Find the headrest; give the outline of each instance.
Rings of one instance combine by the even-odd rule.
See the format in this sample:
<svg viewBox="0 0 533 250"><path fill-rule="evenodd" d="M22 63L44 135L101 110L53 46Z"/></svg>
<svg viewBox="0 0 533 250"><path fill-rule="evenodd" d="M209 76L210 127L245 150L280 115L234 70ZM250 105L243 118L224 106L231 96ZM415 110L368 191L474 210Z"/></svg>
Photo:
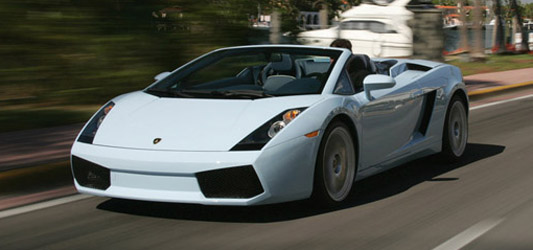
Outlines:
<svg viewBox="0 0 533 250"><path fill-rule="evenodd" d="M375 74L377 69L374 63L367 55L363 54L354 54L352 57L350 64L358 69L364 69L368 71L372 74Z"/></svg>
<svg viewBox="0 0 533 250"><path fill-rule="evenodd" d="M288 71L292 69L292 61L290 55L286 54L282 54L281 56L281 60L277 62L272 62L272 69L276 71Z"/></svg>

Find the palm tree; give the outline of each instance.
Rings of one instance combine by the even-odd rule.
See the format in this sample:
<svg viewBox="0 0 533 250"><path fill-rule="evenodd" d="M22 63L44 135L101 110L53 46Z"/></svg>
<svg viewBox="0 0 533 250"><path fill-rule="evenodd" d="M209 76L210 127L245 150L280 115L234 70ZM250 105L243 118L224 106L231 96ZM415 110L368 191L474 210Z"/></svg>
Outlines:
<svg viewBox="0 0 533 250"><path fill-rule="evenodd" d="M460 14L459 18L461 23L460 30L460 48L465 51L469 50L468 40L467 25L466 21L465 4L464 0L458 0L458 10Z"/></svg>
<svg viewBox="0 0 533 250"><path fill-rule="evenodd" d="M521 41L520 50L525 52L529 51L528 44L528 35L525 29L524 30L522 26L523 20L522 22L521 12L516 0L511 0L511 7L513 14L513 23L514 27L513 32L516 28L516 32L517 32L521 33L521 37L522 37Z"/></svg>
<svg viewBox="0 0 533 250"><path fill-rule="evenodd" d="M495 11L494 9L495 17L495 25L493 35L493 41L494 47L496 50L495 52L499 54L500 53L504 53L506 52L503 26L504 28L504 20L502 19L502 15L501 0L494 0L495 2Z"/></svg>

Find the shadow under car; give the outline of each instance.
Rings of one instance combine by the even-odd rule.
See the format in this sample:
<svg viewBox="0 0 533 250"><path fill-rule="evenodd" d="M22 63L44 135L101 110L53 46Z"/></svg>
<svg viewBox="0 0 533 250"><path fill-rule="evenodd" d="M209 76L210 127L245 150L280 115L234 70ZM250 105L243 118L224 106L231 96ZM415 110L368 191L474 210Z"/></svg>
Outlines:
<svg viewBox="0 0 533 250"><path fill-rule="evenodd" d="M342 204L333 208L324 208L311 204L309 200L297 201L279 204L243 207L239 206L211 206L187 204L139 201L120 199L109 199L99 204L97 208L103 210L134 215L183 220L246 223L266 223L292 220L366 204L390 197L403 192L416 185L428 181L459 181L459 178L450 177L446 178L437 177L443 174L459 168L464 167L471 163L500 154L504 151L505 146L473 143L468 143L464 154L460 161L453 163L446 163L437 155L421 158L376 175L357 182L355 190Z"/></svg>

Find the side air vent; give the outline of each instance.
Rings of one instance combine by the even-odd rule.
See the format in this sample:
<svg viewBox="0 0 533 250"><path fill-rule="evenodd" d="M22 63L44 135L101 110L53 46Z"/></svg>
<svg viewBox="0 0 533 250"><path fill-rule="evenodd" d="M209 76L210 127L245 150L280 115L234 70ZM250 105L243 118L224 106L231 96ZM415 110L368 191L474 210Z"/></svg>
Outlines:
<svg viewBox="0 0 533 250"><path fill-rule="evenodd" d="M197 179L201 190L205 197L210 198L250 198L255 196L264 192L258 177L252 166L248 165L249 166L244 166L201 172L196 174Z"/></svg>
<svg viewBox="0 0 533 250"><path fill-rule="evenodd" d="M425 135L427 131L432 113L434 109L434 107L436 96L436 90L426 93L425 95L423 108L423 112L418 131L423 135Z"/></svg>
<svg viewBox="0 0 533 250"><path fill-rule="evenodd" d="M407 63L406 65L408 70L412 70L423 71L428 71L432 69L433 68L417 64Z"/></svg>
<svg viewBox="0 0 533 250"><path fill-rule="evenodd" d="M71 164L74 177L81 186L103 190L107 189L110 185L110 170L101 166L86 160L80 158L75 156L72 156Z"/></svg>

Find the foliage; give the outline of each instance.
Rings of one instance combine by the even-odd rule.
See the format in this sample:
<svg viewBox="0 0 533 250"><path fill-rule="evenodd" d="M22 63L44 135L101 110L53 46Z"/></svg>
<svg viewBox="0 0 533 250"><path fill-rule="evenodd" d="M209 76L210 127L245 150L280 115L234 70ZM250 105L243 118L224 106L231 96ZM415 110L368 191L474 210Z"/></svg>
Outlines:
<svg viewBox="0 0 533 250"><path fill-rule="evenodd" d="M277 10L281 12L282 16L282 31L290 31L294 33L299 32L298 22L299 16L300 11L319 11L323 6L323 4L327 5L328 11L328 19L330 20L337 16L339 10L346 10L361 3L361 0L269 0L269 2L267 11Z"/></svg>
<svg viewBox="0 0 533 250"><path fill-rule="evenodd" d="M469 75L483 73L503 71L516 69L529 68L533 67L533 56L526 54L522 54L520 55L490 55L485 62L464 62L458 58L447 62L458 67L462 70L463 75Z"/></svg>
<svg viewBox="0 0 533 250"><path fill-rule="evenodd" d="M99 108L98 106L68 107L61 106L63 107L30 108L17 108L11 107L7 110L0 110L0 132L49 127L86 122L94 113Z"/></svg>
<svg viewBox="0 0 533 250"><path fill-rule="evenodd" d="M120 93L141 89L153 81L152 76L162 71L170 70L205 52L219 47L246 44L249 30L247 16L256 10L256 2L244 0L203 0L199 1L187 0L115 0L111 1L97 0L6 0L0 2L1 17L0 26L0 58L0 103L10 104L14 102L35 103L40 105L90 103L102 103Z"/></svg>
<svg viewBox="0 0 533 250"><path fill-rule="evenodd" d="M0 197L4 199L7 197L15 195L33 194L43 191L43 187L49 188L51 190L55 188L60 188L73 185L72 174L70 170L70 166L69 161L64 161L60 162L44 164L40 164L37 166L27 166L27 167L3 171L0 177Z"/></svg>
<svg viewBox="0 0 533 250"><path fill-rule="evenodd" d="M432 3L436 5L454 6L457 6L457 2L459 1L455 0L433 0ZM463 1L466 3L469 1Z"/></svg>
<svg viewBox="0 0 533 250"><path fill-rule="evenodd" d="M522 9L522 13L524 19L525 18L533 19L533 3L528 3L527 4L523 4L521 5Z"/></svg>

